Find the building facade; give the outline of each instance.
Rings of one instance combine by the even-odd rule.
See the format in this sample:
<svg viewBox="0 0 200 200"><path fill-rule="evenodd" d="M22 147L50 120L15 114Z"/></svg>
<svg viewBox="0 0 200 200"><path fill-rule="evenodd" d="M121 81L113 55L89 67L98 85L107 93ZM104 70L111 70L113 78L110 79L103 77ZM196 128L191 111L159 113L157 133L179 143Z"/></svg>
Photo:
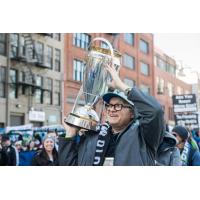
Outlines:
<svg viewBox="0 0 200 200"><path fill-rule="evenodd" d="M155 70L155 88L156 92L155 95L156 98L161 104L165 113L165 119L168 124L172 126L175 126L174 117L172 99L172 95L192 94L192 85L188 84L177 78L177 65L175 60L164 53L164 52L157 48L155 48L154 58Z"/></svg>
<svg viewBox="0 0 200 200"><path fill-rule="evenodd" d="M154 54L153 45L153 35L147 33L143 34L137 33L122 33L118 34L106 33L69 33L65 34L64 55L64 116L68 115L71 110L78 92L82 83L83 78L84 62L87 52L87 48L91 41L96 37L102 37L108 40L113 44L114 48L118 50L122 56L121 61L121 65L120 76L122 80L131 86L135 85L141 88L145 93L149 93L154 95L155 91L154 84L154 67L153 60ZM107 48L106 44L103 43L99 44L102 48Z"/></svg>
<svg viewBox="0 0 200 200"><path fill-rule="evenodd" d="M0 36L0 109L3 114L0 117L0 127L22 125L31 123L35 126L39 126L55 124L61 124L62 108L62 101L63 67L63 63L64 35L59 33L13 33L7 34L1 33Z"/></svg>

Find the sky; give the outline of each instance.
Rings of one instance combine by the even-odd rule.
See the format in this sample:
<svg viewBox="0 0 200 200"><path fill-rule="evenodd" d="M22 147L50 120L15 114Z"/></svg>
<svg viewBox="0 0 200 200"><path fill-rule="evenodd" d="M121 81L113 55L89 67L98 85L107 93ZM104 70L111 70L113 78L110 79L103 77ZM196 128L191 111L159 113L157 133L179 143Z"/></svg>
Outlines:
<svg viewBox="0 0 200 200"><path fill-rule="evenodd" d="M197 83L197 74L196 72L200 72L200 33L160 33L158 34L154 34L154 43L156 47L157 47L163 51L168 55L171 57L175 58L177 62L177 64L181 65L186 68L185 71L186 77L182 77L183 80L189 83ZM197 71L194 73L191 73L191 71ZM189 67L191 68L193 69L189 69Z"/></svg>

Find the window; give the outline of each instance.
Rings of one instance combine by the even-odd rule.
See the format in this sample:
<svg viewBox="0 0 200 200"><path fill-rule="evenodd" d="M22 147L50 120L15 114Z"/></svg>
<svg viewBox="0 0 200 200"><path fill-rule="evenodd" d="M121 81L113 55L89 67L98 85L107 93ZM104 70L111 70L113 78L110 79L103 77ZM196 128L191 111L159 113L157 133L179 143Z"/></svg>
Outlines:
<svg viewBox="0 0 200 200"><path fill-rule="evenodd" d="M47 46L47 66L52 69L53 65L53 48L49 46Z"/></svg>
<svg viewBox="0 0 200 200"><path fill-rule="evenodd" d="M124 33L124 41L129 44L133 46L134 44L134 34L132 33Z"/></svg>
<svg viewBox="0 0 200 200"><path fill-rule="evenodd" d="M61 53L60 49L55 49L55 71L56 71L60 72L60 68L61 62L60 63L61 59Z"/></svg>
<svg viewBox="0 0 200 200"><path fill-rule="evenodd" d="M172 65L168 63L166 63L167 71L168 72L175 75L176 70L175 66Z"/></svg>
<svg viewBox="0 0 200 200"><path fill-rule="evenodd" d="M20 52L22 56L26 56L26 51L25 44L25 40L24 36L21 36L20 41Z"/></svg>
<svg viewBox="0 0 200 200"><path fill-rule="evenodd" d="M149 65L145 63L141 62L140 63L141 69L141 73L147 76L150 74L149 71Z"/></svg>
<svg viewBox="0 0 200 200"><path fill-rule="evenodd" d="M86 48L88 47L91 40L91 36L87 34L83 33L74 33L73 36L73 45L84 49L88 49Z"/></svg>
<svg viewBox="0 0 200 200"><path fill-rule="evenodd" d="M73 80L78 81L83 81L84 64L82 61L75 59L74 58L73 65Z"/></svg>
<svg viewBox="0 0 200 200"><path fill-rule="evenodd" d="M38 42L36 44L36 49L38 61L39 63L43 63L44 59L44 45L42 43Z"/></svg>
<svg viewBox="0 0 200 200"><path fill-rule="evenodd" d="M124 66L125 66L131 69L135 69L135 58L127 54L124 54L123 59Z"/></svg>
<svg viewBox="0 0 200 200"><path fill-rule="evenodd" d="M164 71L167 71L166 67L167 69L167 65L165 61L158 57L157 58L157 67Z"/></svg>
<svg viewBox="0 0 200 200"><path fill-rule="evenodd" d="M171 98L173 94L173 87L172 83L169 83L167 84L168 94Z"/></svg>
<svg viewBox="0 0 200 200"><path fill-rule="evenodd" d="M46 104L51 105L52 103L52 84L53 82L51 78L47 78L46 81L47 86L46 84L47 87L46 87L48 91L46 91L46 95L45 102Z"/></svg>
<svg viewBox="0 0 200 200"><path fill-rule="evenodd" d="M139 46L140 50L141 51L146 54L150 53L149 52L149 46L147 42L143 40L140 40Z"/></svg>
<svg viewBox="0 0 200 200"><path fill-rule="evenodd" d="M19 36L20 35L16 34L12 33L14 34L10 34L11 46L11 58L14 58L18 56L18 50Z"/></svg>
<svg viewBox="0 0 200 200"><path fill-rule="evenodd" d="M17 70L11 69L10 72L9 82L10 84L9 93L9 97L12 98L17 98L17 84L16 86L17 80Z"/></svg>
<svg viewBox="0 0 200 200"><path fill-rule="evenodd" d="M61 34L59 33L55 33L54 35L54 39L58 41L61 41Z"/></svg>
<svg viewBox="0 0 200 200"><path fill-rule="evenodd" d="M161 94L159 95L164 94L164 80L162 78L158 77L157 78L156 82L157 80L157 94Z"/></svg>
<svg viewBox="0 0 200 200"><path fill-rule="evenodd" d="M55 79L55 83L54 81L55 85L54 90L55 88L54 97L54 105L60 106L60 96L61 98L60 93L61 88L60 81L56 80Z"/></svg>
<svg viewBox="0 0 200 200"><path fill-rule="evenodd" d="M25 72L21 71L20 73L19 71L19 82L24 83L25 83ZM22 85L22 94L25 95L26 88L25 85Z"/></svg>
<svg viewBox="0 0 200 200"><path fill-rule="evenodd" d="M6 71L4 67L0 67L0 97L1 97L5 98L5 83Z"/></svg>
<svg viewBox="0 0 200 200"><path fill-rule="evenodd" d="M141 89L143 93L148 94L150 94L150 88L149 87L145 85L141 85L140 88Z"/></svg>
<svg viewBox="0 0 200 200"><path fill-rule="evenodd" d="M124 83L131 87L134 87L135 85L135 81L128 78L125 78L124 81Z"/></svg>
<svg viewBox="0 0 200 200"><path fill-rule="evenodd" d="M4 33L0 33L0 55L4 55L5 57L6 53L6 34Z"/></svg>
<svg viewBox="0 0 200 200"><path fill-rule="evenodd" d="M36 90L35 88L35 103L42 104L43 102L43 93L41 88L43 84L43 78L41 76L37 75L36 77L35 75L35 85L38 86Z"/></svg>

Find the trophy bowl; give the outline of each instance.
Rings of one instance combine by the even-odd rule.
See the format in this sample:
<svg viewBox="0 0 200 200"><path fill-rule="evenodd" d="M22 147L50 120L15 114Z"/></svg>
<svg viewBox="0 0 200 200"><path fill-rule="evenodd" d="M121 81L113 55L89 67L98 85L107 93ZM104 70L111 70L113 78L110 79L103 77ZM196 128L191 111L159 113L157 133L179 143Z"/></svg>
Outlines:
<svg viewBox="0 0 200 200"><path fill-rule="evenodd" d="M102 101L99 101L101 96L109 90L107 84L111 79L110 75L105 68L108 64L110 64L115 67L118 72L120 64L121 55L115 51L109 41L103 38L95 38L90 44L88 48L88 53L86 58L86 62L83 77L83 82L75 101L73 108L71 112L65 119L65 123L70 124L77 127L89 130L96 130L96 126L100 123L101 119L101 115L103 110L104 105ZM100 41L106 43L109 49L101 48L102 47L91 45L96 41Z"/></svg>

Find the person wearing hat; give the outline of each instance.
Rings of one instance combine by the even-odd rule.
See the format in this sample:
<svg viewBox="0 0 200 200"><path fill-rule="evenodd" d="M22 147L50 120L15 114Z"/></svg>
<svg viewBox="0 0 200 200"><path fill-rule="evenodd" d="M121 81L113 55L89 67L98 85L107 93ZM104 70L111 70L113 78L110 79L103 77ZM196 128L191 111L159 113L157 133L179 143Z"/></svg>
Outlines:
<svg viewBox="0 0 200 200"><path fill-rule="evenodd" d="M16 166L17 164L17 153L15 149L11 143L11 142L10 138L8 134L3 134L1 138L2 151L4 151L7 156L6 155L7 159L7 164L5 165L10 166Z"/></svg>
<svg viewBox="0 0 200 200"><path fill-rule="evenodd" d="M34 166L57 166L58 164L58 156L57 152L55 148L55 140L52 136L48 135L45 135L43 139L43 146L41 151L33 157L32 164Z"/></svg>
<svg viewBox="0 0 200 200"><path fill-rule="evenodd" d="M177 147L179 148L181 155L181 161L183 166L200 166L200 153L198 148L193 143L194 141L191 136L187 128L183 127L184 126L177 125L172 129L172 133L176 138L178 140Z"/></svg>
<svg viewBox="0 0 200 200"><path fill-rule="evenodd" d="M178 144L178 141L174 135L166 131L165 131L163 135L163 139L158 148L157 152L156 161L155 161L157 166L180 166L182 165L181 160L180 152L176 145Z"/></svg>
<svg viewBox="0 0 200 200"><path fill-rule="evenodd" d="M120 78L114 67L108 65L107 70L110 74L112 78L112 82L108 86L114 90L114 92L109 92L103 95L103 99L105 103L107 119L108 122L100 125L96 132L86 131L81 137L79 145L75 142L75 137L78 133L78 129L74 126L63 124L66 130L66 138L59 138L59 165L87 165L100 166L104 165L127 166L132 166L155 165L155 158L157 149L161 139L161 135L163 131L164 127L163 111L161 105L152 97L143 93L137 87L129 88Z"/></svg>

